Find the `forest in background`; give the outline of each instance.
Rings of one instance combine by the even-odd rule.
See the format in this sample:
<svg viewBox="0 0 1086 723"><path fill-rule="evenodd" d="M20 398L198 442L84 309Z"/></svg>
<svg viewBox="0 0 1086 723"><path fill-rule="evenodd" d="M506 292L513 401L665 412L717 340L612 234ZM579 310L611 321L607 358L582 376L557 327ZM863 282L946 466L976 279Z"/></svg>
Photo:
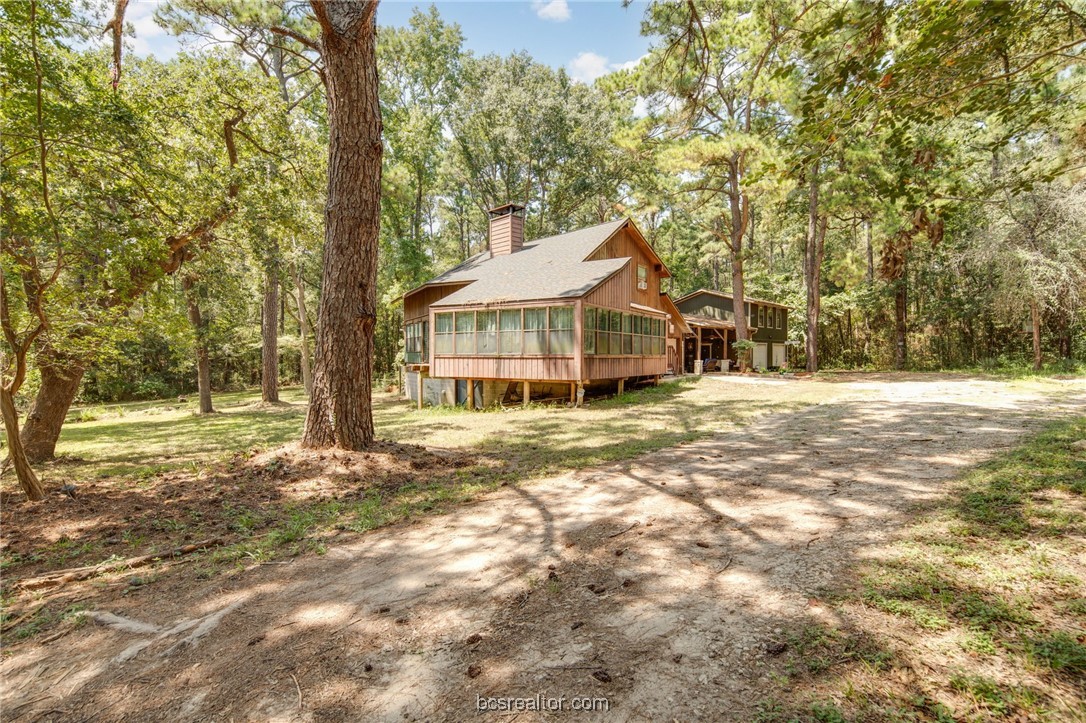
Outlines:
<svg viewBox="0 0 1086 723"><path fill-rule="evenodd" d="M486 209L510 201L527 205L526 237L538 237L631 216L670 268L673 297L703 287L775 300L793 307L788 338L801 342L790 362L810 368L941 369L1036 365L1072 371L1086 352L1086 70L1081 63L1086 29L1081 3L1044 0L1011 4L724 2L650 4L642 26L653 47L638 64L585 85L523 53L477 56L465 50L462 32L434 7L417 10L406 28L380 27L377 48L384 144L374 368L376 379L395 380L402 359L401 294L486 247ZM210 411L213 391L261 385L265 402L275 403L280 384L308 384L320 283L329 127L319 52L310 45L313 21L296 2L172 0L159 6L155 18L192 46L170 62L118 53L100 37L115 6L44 0L3 4L3 265L6 356L23 349L27 366L13 402L29 414L23 432L32 458L48 457L72 400L107 401L169 397L202 389Z"/></svg>

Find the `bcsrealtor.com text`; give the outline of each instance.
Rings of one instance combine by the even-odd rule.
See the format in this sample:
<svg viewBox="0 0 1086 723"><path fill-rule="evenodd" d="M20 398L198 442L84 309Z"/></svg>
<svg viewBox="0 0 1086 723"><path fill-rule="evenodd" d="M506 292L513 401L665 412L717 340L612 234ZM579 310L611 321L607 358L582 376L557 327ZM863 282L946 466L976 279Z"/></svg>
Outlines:
<svg viewBox="0 0 1086 723"><path fill-rule="evenodd" d="M561 696L550 696L539 692L535 697L485 697L477 695L476 710L482 712L486 711L495 712L531 712L535 711L552 712L570 711L587 712L606 712L610 710L610 704L608 698L575 696L571 697Z"/></svg>

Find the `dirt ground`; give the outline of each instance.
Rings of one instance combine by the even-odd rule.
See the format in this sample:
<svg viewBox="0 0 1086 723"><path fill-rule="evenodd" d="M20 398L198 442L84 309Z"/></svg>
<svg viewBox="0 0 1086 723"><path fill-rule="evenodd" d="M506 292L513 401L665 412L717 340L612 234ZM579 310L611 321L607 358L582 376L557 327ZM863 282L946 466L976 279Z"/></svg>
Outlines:
<svg viewBox="0 0 1086 723"><path fill-rule="evenodd" d="M499 490L451 514L355 536L287 564L255 565L232 578L198 581L91 599L90 623L47 643L32 639L11 649L0 667L4 720L298 720L302 721L514 719L506 713L477 713L480 698L565 698L565 712L523 712L516 720L548 720L571 715L573 699L605 699L608 709L587 717L612 720L748 720L760 700L774 688L773 661L785 631L833 616L819 599L897 534L917 506L938 497L947 478L1015 443L1021 435L1062 414L1086 414L1086 382L1071 380L1038 385L926 377L857 378L840 378L831 399L796 413L766 415L745 428L629 461ZM703 382L750 385L751 398L804 382L730 378Z"/></svg>

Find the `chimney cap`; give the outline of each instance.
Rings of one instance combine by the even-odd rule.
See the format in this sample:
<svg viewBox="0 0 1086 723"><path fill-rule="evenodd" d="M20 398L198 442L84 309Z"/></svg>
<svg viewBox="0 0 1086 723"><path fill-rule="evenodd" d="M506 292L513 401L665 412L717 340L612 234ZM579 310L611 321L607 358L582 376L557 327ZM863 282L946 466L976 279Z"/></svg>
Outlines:
<svg viewBox="0 0 1086 723"><path fill-rule="evenodd" d="M487 214L492 218L519 213L525 210L525 206L514 203L509 203L489 209Z"/></svg>

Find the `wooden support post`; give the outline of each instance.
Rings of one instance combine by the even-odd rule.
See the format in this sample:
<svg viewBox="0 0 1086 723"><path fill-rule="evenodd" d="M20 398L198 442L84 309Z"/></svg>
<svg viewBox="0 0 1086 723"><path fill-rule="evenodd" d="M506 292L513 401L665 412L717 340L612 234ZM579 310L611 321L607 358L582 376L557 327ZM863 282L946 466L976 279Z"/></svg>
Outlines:
<svg viewBox="0 0 1086 723"><path fill-rule="evenodd" d="M584 382L578 382L577 384L576 399L575 403L577 407L583 406L584 392Z"/></svg>
<svg viewBox="0 0 1086 723"><path fill-rule="evenodd" d="M703 372L702 363L702 331L701 327L697 327L696 353L695 360L695 374L700 374Z"/></svg>
<svg viewBox="0 0 1086 723"><path fill-rule="evenodd" d="M624 379L619 379L618 384L618 395L620 396L623 394L624 390L624 383L625 379L623 378Z"/></svg>
<svg viewBox="0 0 1086 723"><path fill-rule="evenodd" d="M573 381L570 384L570 401L571 405L576 405L576 385Z"/></svg>
<svg viewBox="0 0 1086 723"><path fill-rule="evenodd" d="M523 388L523 398L522 403L524 407L528 407L530 400L530 382L526 380L522 382Z"/></svg>
<svg viewBox="0 0 1086 723"><path fill-rule="evenodd" d="M474 380L468 378L467 383L466 403L466 407L469 411L474 409Z"/></svg>
<svg viewBox="0 0 1086 723"><path fill-rule="evenodd" d="M423 391L424 387L422 370L417 370L417 409L423 409Z"/></svg>

